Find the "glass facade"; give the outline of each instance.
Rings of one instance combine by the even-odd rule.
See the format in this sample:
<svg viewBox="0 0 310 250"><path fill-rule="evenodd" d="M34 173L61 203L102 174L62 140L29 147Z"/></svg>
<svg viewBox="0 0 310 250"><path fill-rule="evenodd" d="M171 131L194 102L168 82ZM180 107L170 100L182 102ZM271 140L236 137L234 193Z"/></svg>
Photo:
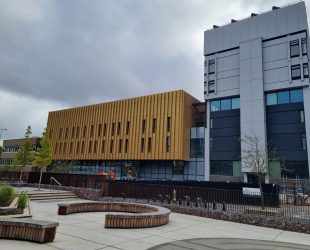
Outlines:
<svg viewBox="0 0 310 250"><path fill-rule="evenodd" d="M283 91L271 93L267 93L266 96L266 104L267 106L281 104L292 103L303 102L303 93L302 89L296 89L298 90Z"/></svg>
<svg viewBox="0 0 310 250"><path fill-rule="evenodd" d="M204 127L193 127L195 128L191 128L191 132L190 149L190 158L204 158Z"/></svg>
<svg viewBox="0 0 310 250"><path fill-rule="evenodd" d="M238 97L234 98L226 98L224 99L211 101L211 112L220 111L235 109L240 109L240 98Z"/></svg>

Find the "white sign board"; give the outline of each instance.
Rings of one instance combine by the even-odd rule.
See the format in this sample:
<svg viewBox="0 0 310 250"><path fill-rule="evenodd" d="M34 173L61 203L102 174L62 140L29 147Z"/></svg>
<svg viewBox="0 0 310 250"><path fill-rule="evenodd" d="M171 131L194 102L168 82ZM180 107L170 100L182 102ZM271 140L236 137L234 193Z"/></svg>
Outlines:
<svg viewBox="0 0 310 250"><path fill-rule="evenodd" d="M255 188L243 187L243 195L254 196L261 196L261 193L259 188Z"/></svg>

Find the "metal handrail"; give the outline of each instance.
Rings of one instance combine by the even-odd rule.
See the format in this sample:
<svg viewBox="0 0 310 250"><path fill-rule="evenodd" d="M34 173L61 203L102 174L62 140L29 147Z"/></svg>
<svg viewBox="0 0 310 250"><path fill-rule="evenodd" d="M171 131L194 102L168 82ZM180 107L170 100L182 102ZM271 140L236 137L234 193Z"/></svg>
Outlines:
<svg viewBox="0 0 310 250"><path fill-rule="evenodd" d="M56 184L59 185L57 186L58 188L58 193L59 191L59 187L63 185L53 177L50 177L51 185L50 192L51 192L53 188L53 191Z"/></svg>

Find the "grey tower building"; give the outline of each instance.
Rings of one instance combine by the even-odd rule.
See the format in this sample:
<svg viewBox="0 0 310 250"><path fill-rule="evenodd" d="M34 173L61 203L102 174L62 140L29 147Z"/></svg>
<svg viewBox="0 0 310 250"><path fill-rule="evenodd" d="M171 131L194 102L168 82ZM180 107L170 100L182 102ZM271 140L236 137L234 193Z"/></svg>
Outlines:
<svg viewBox="0 0 310 250"><path fill-rule="evenodd" d="M204 46L205 65L204 78L207 121L205 136L205 180L249 181L253 176L242 160L240 151L245 145L239 139L241 135L253 133L265 143L271 141L275 143L278 161L273 162L270 177L275 179L283 177L308 179L309 175L310 145L310 104L309 71L308 59L309 55L309 34L307 22L306 10L304 1L284 7L273 7L271 11L260 14L252 13L250 17L242 20L231 20L230 24L219 26L214 25L213 29L205 31Z"/></svg>

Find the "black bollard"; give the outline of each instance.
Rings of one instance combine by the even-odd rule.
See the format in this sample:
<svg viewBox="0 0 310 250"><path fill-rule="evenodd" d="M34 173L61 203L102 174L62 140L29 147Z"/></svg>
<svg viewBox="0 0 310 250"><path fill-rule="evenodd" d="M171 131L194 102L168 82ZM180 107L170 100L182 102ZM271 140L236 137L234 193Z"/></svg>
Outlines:
<svg viewBox="0 0 310 250"><path fill-rule="evenodd" d="M216 204L214 200L213 202L213 210L217 209L216 208Z"/></svg>
<svg viewBox="0 0 310 250"><path fill-rule="evenodd" d="M226 211L226 205L224 201L223 200L222 206L222 210L225 211Z"/></svg>

